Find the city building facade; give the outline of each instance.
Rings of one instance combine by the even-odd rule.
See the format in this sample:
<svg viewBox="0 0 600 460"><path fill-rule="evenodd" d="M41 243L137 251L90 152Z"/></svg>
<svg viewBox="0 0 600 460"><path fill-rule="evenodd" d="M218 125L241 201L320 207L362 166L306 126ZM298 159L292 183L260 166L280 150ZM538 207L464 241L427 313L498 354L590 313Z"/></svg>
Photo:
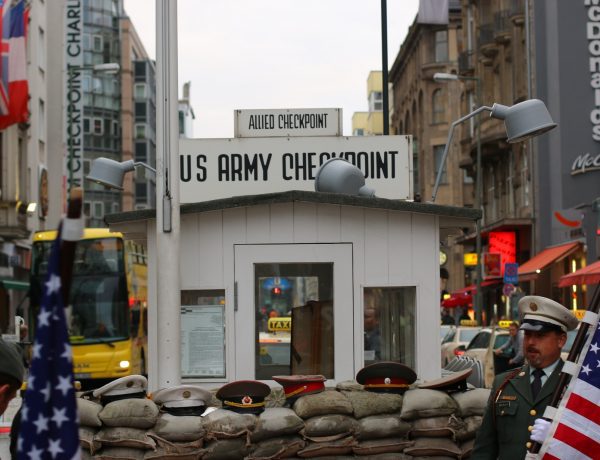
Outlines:
<svg viewBox="0 0 600 460"><path fill-rule="evenodd" d="M352 132L354 136L360 136L383 135L383 106L382 75L382 71L371 71L368 76L367 81L368 112L354 112L352 119Z"/></svg>

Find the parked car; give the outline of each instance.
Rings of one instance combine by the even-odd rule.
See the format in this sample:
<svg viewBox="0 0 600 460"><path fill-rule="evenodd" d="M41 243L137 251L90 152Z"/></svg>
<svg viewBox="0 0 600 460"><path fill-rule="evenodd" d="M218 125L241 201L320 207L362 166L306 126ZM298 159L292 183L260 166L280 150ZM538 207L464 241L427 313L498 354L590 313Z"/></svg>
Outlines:
<svg viewBox="0 0 600 460"><path fill-rule="evenodd" d="M451 329L455 328L455 326L451 325L441 325L441 333L440 337L442 344L444 339Z"/></svg>
<svg viewBox="0 0 600 460"><path fill-rule="evenodd" d="M482 329L479 327L452 326L442 341L441 350L441 365L444 367L457 356L463 355L464 349L477 334Z"/></svg>
<svg viewBox="0 0 600 460"><path fill-rule="evenodd" d="M494 350L501 346L509 340L509 333L508 329L498 328L484 328L479 331L466 347L463 355L474 359L478 359L482 364L484 379L485 388L490 388L496 374Z"/></svg>

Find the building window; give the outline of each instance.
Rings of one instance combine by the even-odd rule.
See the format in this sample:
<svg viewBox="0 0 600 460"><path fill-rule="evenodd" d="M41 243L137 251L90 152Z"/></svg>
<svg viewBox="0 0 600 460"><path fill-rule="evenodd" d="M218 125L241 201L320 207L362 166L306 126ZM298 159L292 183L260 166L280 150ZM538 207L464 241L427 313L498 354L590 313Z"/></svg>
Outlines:
<svg viewBox="0 0 600 460"><path fill-rule="evenodd" d="M147 162L147 152L148 148L147 142L136 142L135 145L135 157L136 161L145 162Z"/></svg>
<svg viewBox="0 0 600 460"><path fill-rule="evenodd" d="M146 94L146 84L144 83L137 83L135 84L134 85L134 98L137 99L144 99L147 97Z"/></svg>
<svg viewBox="0 0 600 460"><path fill-rule="evenodd" d="M374 287L364 288L364 355L365 365L380 361L396 361L401 362L414 369L416 363L415 354L415 337L416 287Z"/></svg>
<svg viewBox="0 0 600 460"><path fill-rule="evenodd" d="M93 47L93 51L98 52L102 52L103 50L103 40L102 36L98 35L93 35L92 38Z"/></svg>
<svg viewBox="0 0 600 460"><path fill-rule="evenodd" d="M134 68L135 80L137 81L141 81L145 80L146 74L146 62L144 61L139 61L134 63Z"/></svg>
<svg viewBox="0 0 600 460"><path fill-rule="evenodd" d="M528 153L524 151L521 155L521 202L522 206L529 206L530 202L530 196L529 189L530 185L529 178Z"/></svg>
<svg viewBox="0 0 600 460"><path fill-rule="evenodd" d="M443 102L442 97L443 96L441 87L433 91L432 98L432 123L437 124L445 122L445 111Z"/></svg>
<svg viewBox="0 0 600 460"><path fill-rule="evenodd" d="M445 146L443 145L433 146L434 162L435 167L434 170L434 180L436 179L439 171L440 167L443 166L443 170L440 181L440 184L444 184L447 183L447 169L445 163L442 165L443 155L444 150Z"/></svg>
<svg viewBox="0 0 600 460"><path fill-rule="evenodd" d="M138 139L144 139L147 137L146 132L146 124L138 123L139 124L135 124L135 138Z"/></svg>
<svg viewBox="0 0 600 460"><path fill-rule="evenodd" d="M91 217L94 218L98 219L102 219L104 215L104 203L100 201L94 201L93 203L92 201L91 212Z"/></svg>
<svg viewBox="0 0 600 460"><path fill-rule="evenodd" d="M364 136L364 129L360 128L359 129L355 129L353 135L356 136Z"/></svg>
<svg viewBox="0 0 600 460"><path fill-rule="evenodd" d="M136 182L135 187L135 193L136 199L140 199L141 200L146 201L147 195L147 186L146 182L141 182L143 183Z"/></svg>
<svg viewBox="0 0 600 460"><path fill-rule="evenodd" d="M473 177L469 175L466 169L464 170L463 171L463 183L466 184L470 184L474 183L474 181Z"/></svg>
<svg viewBox="0 0 600 460"><path fill-rule="evenodd" d="M146 120L147 114L147 106L146 102L136 102L135 105L135 117L136 121L139 120Z"/></svg>
<svg viewBox="0 0 600 460"><path fill-rule="evenodd" d="M102 118L93 118L92 121L92 133L95 135L102 135L104 131L103 130L103 122Z"/></svg>
<svg viewBox="0 0 600 460"><path fill-rule="evenodd" d="M334 358L333 263L260 263L255 265L256 321L255 332L255 377L260 380L268 380L274 375L321 374L328 378L334 378Z"/></svg>
<svg viewBox="0 0 600 460"><path fill-rule="evenodd" d="M434 50L435 62L448 62L448 34L447 30L440 30L435 32L434 40L435 42L434 46Z"/></svg>
<svg viewBox="0 0 600 460"><path fill-rule="evenodd" d="M369 111L371 112L378 111L382 111L383 109L383 101L382 92L376 91L374 91L370 93L369 98Z"/></svg>

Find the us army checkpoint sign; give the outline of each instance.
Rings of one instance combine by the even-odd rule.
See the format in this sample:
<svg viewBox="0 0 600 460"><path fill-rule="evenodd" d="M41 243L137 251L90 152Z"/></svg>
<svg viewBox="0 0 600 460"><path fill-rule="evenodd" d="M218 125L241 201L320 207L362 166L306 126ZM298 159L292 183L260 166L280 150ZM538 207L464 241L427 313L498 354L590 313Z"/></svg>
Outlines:
<svg viewBox="0 0 600 460"><path fill-rule="evenodd" d="M348 160L360 169L365 176L366 185L375 189L376 197L395 199L412 199L413 194L412 171L412 136L394 136L344 137L337 136L325 137L196 139L179 139L180 165L180 203L192 203L238 196L299 190L314 191L314 180L320 165L331 158L338 157Z"/></svg>

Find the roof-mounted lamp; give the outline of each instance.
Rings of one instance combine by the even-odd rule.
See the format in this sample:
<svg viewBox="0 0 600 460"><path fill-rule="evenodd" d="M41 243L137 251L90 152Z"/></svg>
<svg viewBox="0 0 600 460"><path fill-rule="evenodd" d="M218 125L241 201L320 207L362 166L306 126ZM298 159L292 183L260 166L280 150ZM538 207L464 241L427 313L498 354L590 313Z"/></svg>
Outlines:
<svg viewBox="0 0 600 460"><path fill-rule="evenodd" d="M315 180L315 191L320 192L340 193L350 195L357 195L371 197L375 197L375 190L365 185L365 177L361 170L346 160L339 158L332 158L322 164L317 173Z"/></svg>
<svg viewBox="0 0 600 460"><path fill-rule="evenodd" d="M123 190L123 184L124 174L131 171L134 171L136 166L142 166L149 171L152 179L155 179L156 170L145 163L139 162L134 162L134 160L129 160L122 162L103 157L100 157L92 161L90 172L86 179L97 183L112 189Z"/></svg>

